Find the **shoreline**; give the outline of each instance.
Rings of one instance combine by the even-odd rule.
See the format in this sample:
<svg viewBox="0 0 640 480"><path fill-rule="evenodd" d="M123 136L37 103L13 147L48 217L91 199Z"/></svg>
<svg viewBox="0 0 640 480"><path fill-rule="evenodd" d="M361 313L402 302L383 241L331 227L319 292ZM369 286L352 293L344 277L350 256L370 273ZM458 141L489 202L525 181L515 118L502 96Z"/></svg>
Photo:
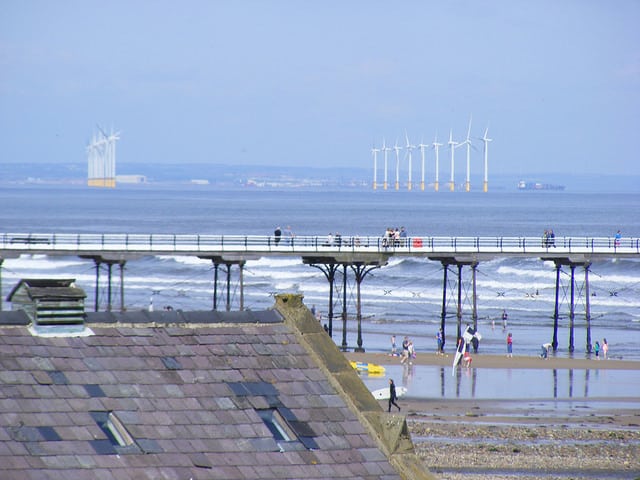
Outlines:
<svg viewBox="0 0 640 480"><path fill-rule="evenodd" d="M640 478L640 400L632 394L628 397L571 399L546 398L492 399L402 397L398 399L417 453L434 477L439 480L539 480L566 480L570 478L597 480L608 478L636 480ZM533 356L515 356L474 354L471 369L543 369L640 370L640 361L559 358L552 355L547 360ZM379 364L386 367L400 365L399 357L384 353L368 353L346 352L347 360ZM412 365L452 367L453 355L438 355L434 353L418 353ZM385 400L378 402L386 413L387 404Z"/></svg>
<svg viewBox="0 0 640 480"><path fill-rule="evenodd" d="M488 368L539 369L578 369L591 370L595 369L608 370L640 370L640 361L611 359L585 359L556 357L552 354L546 359L534 356L520 356L506 357L506 355L480 354L472 354L473 359L471 368ZM350 361L370 363L386 366L400 364L400 358L387 353L345 352L345 357ZM451 368L453 361L453 354L438 355L434 353L417 353L416 358L412 360L413 365L447 366Z"/></svg>

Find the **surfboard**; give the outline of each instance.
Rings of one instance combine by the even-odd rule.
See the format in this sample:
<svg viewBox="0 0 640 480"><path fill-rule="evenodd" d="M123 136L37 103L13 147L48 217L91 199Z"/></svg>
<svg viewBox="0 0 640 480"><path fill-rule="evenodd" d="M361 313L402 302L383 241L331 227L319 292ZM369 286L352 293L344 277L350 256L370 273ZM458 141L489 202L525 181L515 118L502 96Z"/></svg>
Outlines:
<svg viewBox="0 0 640 480"><path fill-rule="evenodd" d="M466 343L463 343L463 347L462 351L456 350L456 354L455 354L453 363L452 372L452 376L455 376L456 368L456 367L460 361L463 355L466 350Z"/></svg>
<svg viewBox="0 0 640 480"><path fill-rule="evenodd" d="M390 397L390 392L388 387L386 388L379 389L372 391L372 394L376 400L388 400ZM404 396L407 392L407 388L402 386L396 386L396 395L398 398Z"/></svg>
<svg viewBox="0 0 640 480"><path fill-rule="evenodd" d="M382 374L387 370L383 366L371 363L357 362L351 361L350 363L353 368L360 371L365 371L372 374Z"/></svg>

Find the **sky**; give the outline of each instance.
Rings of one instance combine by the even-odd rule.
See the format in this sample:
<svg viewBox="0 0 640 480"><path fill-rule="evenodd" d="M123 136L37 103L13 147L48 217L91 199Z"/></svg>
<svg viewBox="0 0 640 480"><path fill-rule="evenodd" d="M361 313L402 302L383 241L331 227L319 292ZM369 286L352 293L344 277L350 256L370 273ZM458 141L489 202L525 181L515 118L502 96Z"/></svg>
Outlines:
<svg viewBox="0 0 640 480"><path fill-rule="evenodd" d="M212 1L70 1L2 0L0 12L0 163L51 162L87 164L86 148L98 125L121 132L117 147L117 164L183 163L373 168L372 148L386 144L429 143L464 140L471 117L471 175L482 175L483 143L478 139L489 128L489 174L539 174L640 175L637 139L640 118L640 0L441 1ZM441 182L450 176L450 153L446 145L439 149ZM466 150L455 149L456 177L465 176ZM434 175L434 149L426 150L427 176ZM420 151L413 151L414 179L419 165ZM403 170L407 164L406 149L399 152Z"/></svg>

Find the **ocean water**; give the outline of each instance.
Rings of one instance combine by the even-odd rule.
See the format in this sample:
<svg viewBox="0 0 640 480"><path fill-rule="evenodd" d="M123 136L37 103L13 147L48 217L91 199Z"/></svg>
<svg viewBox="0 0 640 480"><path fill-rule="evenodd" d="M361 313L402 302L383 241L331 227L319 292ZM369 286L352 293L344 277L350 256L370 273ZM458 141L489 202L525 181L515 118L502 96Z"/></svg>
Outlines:
<svg viewBox="0 0 640 480"><path fill-rule="evenodd" d="M472 193L341 190L336 191L244 189L219 190L208 186L122 186L112 190L73 186L0 186L0 232L35 233L145 233L270 235L276 226L289 227L298 235L382 235L387 227L405 226L411 236L536 236L551 227L557 236L612 236L619 229L625 237L640 237L640 194L595 194L560 192L508 192ZM551 340L555 294L555 265L536 259L497 258L479 264L477 272L478 324L481 335L480 353L504 353L506 332L513 333L515 355L537 355L541 344ZM386 351L391 335L412 337L418 352L433 351L442 308L443 267L440 263L417 258L392 258L387 265L370 273L362 283L363 347L368 351ZM593 262L590 272L592 342L606 338L613 358L640 359L640 259L617 259ZM126 262L124 303L128 310L171 305L174 309L201 310L212 309L213 267L210 261L178 256L152 256ZM259 310L273 305L273 293L295 292L303 294L307 305L326 315L328 308L328 283L320 270L304 265L299 257L261 258L247 262L244 273L244 307ZM73 278L88 293L87 308L94 307L95 269L92 261L74 257L22 256L16 259L5 259L2 265L2 296L4 300L20 278ZM576 268L575 357L586 357L584 273ZM568 356L569 271L561 271L559 355ZM347 275L347 346L356 347L355 286L352 276ZM447 349L454 348L456 329L456 286L448 284ZM470 270L463 270L463 324L471 322ZM339 273L334 292L334 314L338 318L342 309L342 279ZM231 308L239 306L239 281L236 268L232 271ZM120 305L118 267L113 270L113 305ZM106 274L103 270L98 300L101 310L106 308ZM218 309L225 309L225 274L220 273ZM339 346L342 341L342 320L334 318L333 337ZM509 313L508 324L504 330L500 318L503 309Z"/></svg>

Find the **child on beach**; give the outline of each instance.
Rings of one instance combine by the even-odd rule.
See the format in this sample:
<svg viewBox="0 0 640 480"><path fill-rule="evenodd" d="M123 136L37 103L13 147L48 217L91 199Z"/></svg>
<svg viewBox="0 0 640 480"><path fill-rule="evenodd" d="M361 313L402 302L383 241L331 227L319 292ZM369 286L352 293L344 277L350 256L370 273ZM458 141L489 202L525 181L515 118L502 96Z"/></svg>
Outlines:
<svg viewBox="0 0 640 480"><path fill-rule="evenodd" d="M608 358L608 344L606 338L603 338L602 346L603 358L606 359Z"/></svg>
<svg viewBox="0 0 640 480"><path fill-rule="evenodd" d="M598 341L596 341L595 344L594 349L596 360L599 360L599 356L600 346Z"/></svg>
<svg viewBox="0 0 640 480"><path fill-rule="evenodd" d="M510 331L507 336L507 357L512 357L512 334Z"/></svg>

